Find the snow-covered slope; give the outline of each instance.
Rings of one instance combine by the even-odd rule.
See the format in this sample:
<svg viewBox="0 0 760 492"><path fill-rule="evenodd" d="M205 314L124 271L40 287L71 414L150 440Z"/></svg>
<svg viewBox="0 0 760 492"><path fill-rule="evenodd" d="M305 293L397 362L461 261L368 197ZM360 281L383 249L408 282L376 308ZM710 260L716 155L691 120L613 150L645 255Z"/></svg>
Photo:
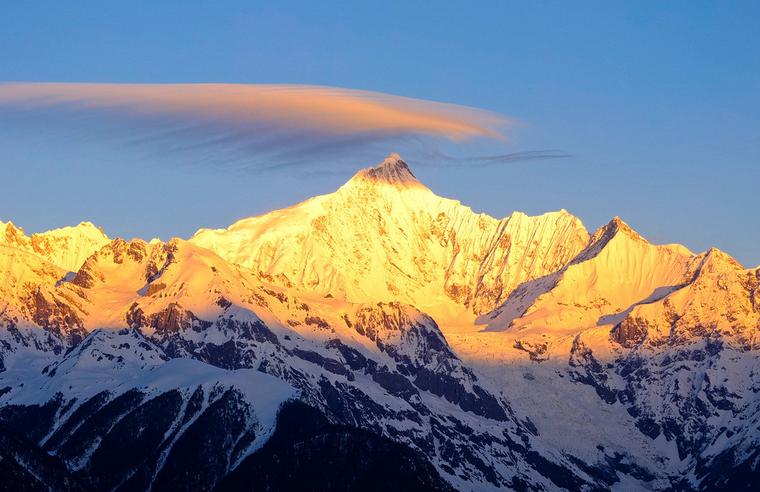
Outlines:
<svg viewBox="0 0 760 492"><path fill-rule="evenodd" d="M67 271L77 271L86 259L93 253L109 242L109 238L101 230L89 222L83 222L75 227L66 227L26 237L22 228L16 228L11 222L5 223L0 222L0 245L11 246L32 253L49 262Z"/></svg>

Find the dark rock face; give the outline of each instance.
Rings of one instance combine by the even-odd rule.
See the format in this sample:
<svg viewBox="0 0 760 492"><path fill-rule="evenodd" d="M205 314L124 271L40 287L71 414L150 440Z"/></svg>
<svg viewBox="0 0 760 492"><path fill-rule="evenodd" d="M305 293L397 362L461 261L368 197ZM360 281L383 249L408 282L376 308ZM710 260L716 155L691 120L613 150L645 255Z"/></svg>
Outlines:
<svg viewBox="0 0 760 492"><path fill-rule="evenodd" d="M377 383L391 394L395 396L399 396L405 400L410 400L412 396L420 395L418 391L407 378L402 375L385 371L377 371L372 375L373 379Z"/></svg>
<svg viewBox="0 0 760 492"><path fill-rule="evenodd" d="M318 353L310 350L303 350L296 348L292 352L295 356L318 365L321 367L334 374L344 376L350 380L354 380L355 377L352 371L346 368L340 361L331 358L325 357Z"/></svg>
<svg viewBox="0 0 760 492"><path fill-rule="evenodd" d="M413 492L454 491L422 454L388 439L362 430L333 424L317 410L299 402L294 402L281 409L275 433L264 447L250 456L213 488L214 492L271 490L276 491L297 490L305 492L335 492L403 490Z"/></svg>
<svg viewBox="0 0 760 492"><path fill-rule="evenodd" d="M356 314L356 319L350 325L356 332L375 342L380 349L385 351L399 363L410 364L430 363L437 358L456 358L446 342L438 327L431 318L420 313L421 321L412 320L407 313L404 306L397 303L392 302L387 304L380 303L375 307L368 307L360 309ZM405 350L408 346L414 347L414 351ZM394 335L399 336L396 341Z"/></svg>
<svg viewBox="0 0 760 492"><path fill-rule="evenodd" d="M529 343L525 341L519 341L519 340L514 343L513 348L524 351L528 353L531 360L536 362L540 362L547 359L545 355L549 346L545 343Z"/></svg>
<svg viewBox="0 0 760 492"><path fill-rule="evenodd" d="M86 335L81 318L75 309L65 302L47 293L43 288L39 286L31 297L25 300L25 305L33 322L44 329L61 338L68 339L74 344L79 343Z"/></svg>
<svg viewBox="0 0 760 492"><path fill-rule="evenodd" d="M146 316L144 312L134 304L127 314L126 320L128 325L141 328L147 328L155 330L157 336L161 337L174 334L184 330L193 328L200 329L208 328L212 323L198 319L191 311L185 309L177 303L171 303L168 307L157 313Z"/></svg>
<svg viewBox="0 0 760 492"><path fill-rule="evenodd" d="M646 336L650 328L646 320L629 316L615 326L611 332L611 337L614 341L627 348L632 348L638 345Z"/></svg>
<svg viewBox="0 0 760 492"><path fill-rule="evenodd" d="M87 263L80 269L71 281L72 284L84 288L91 288L95 286L98 281L102 282L106 279L98 272L94 270Z"/></svg>
<svg viewBox="0 0 760 492"><path fill-rule="evenodd" d="M276 335L262 321L243 321L227 318L220 318L212 323L207 321L199 320L191 311L184 311L183 318L188 321L182 328L175 332L163 332L154 334L154 340L163 346L164 351L170 358L180 358L184 357L193 358L224 369L257 368L263 361L260 349L266 346L266 352L284 352ZM222 334L226 341L194 341L183 332L189 331L200 333L210 327Z"/></svg>
<svg viewBox="0 0 760 492"><path fill-rule="evenodd" d="M408 400L417 390L409 383L410 379L417 388L431 393L459 406L465 411L496 420L505 421L507 414L498 399L480 386L473 372L465 367L449 347L435 322L429 317L421 314L419 321L411 318L399 303L379 304L375 307L359 309L355 321L349 325L360 334L375 342L379 348L392 357L397 363L397 369L402 375L410 378L403 381L395 374L373 373L373 379L390 392Z"/></svg>

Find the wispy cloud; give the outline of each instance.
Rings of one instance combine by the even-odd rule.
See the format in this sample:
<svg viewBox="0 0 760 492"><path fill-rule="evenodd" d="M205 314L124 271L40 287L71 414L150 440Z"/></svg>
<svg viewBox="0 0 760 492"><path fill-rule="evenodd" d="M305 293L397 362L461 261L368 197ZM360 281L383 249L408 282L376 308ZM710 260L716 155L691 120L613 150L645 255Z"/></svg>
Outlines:
<svg viewBox="0 0 760 492"><path fill-rule="evenodd" d="M1 83L0 88L0 122L32 132L42 131L74 139L113 142L177 157L179 161L197 165L228 166L245 172L299 165L317 160L328 160L339 152L389 152L393 143L443 140L461 142L489 139L504 140L503 130L510 122L503 116L478 109L364 91L314 86L279 85L226 85L222 84L156 85L50 83ZM473 158L472 165L514 159L518 154ZM542 157L525 155L529 159Z"/></svg>
<svg viewBox="0 0 760 492"><path fill-rule="evenodd" d="M527 151L505 154L464 157L455 157L430 149L427 151L437 159L437 165L446 167L453 166L460 166L464 163L471 167L481 167L522 162L562 159L573 157L572 155L559 150L541 150Z"/></svg>

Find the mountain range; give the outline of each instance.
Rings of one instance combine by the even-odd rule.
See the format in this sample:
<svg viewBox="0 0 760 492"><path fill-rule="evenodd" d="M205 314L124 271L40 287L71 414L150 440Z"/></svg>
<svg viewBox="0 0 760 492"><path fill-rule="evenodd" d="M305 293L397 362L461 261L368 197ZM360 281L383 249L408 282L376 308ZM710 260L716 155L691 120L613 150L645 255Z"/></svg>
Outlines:
<svg viewBox="0 0 760 492"><path fill-rule="evenodd" d="M153 241L110 239L90 222L29 237L12 223L0 223L0 477L0 490L158 491L163 490L450 490L473 491L635 490L668 491L755 490L760 484L760 269L747 269L717 248L696 255L681 245L652 245L617 217L592 234L566 210L532 217L516 212L500 221L435 194L417 180L400 156L392 154L378 166L362 170L336 192L216 230L202 229L188 240Z"/></svg>

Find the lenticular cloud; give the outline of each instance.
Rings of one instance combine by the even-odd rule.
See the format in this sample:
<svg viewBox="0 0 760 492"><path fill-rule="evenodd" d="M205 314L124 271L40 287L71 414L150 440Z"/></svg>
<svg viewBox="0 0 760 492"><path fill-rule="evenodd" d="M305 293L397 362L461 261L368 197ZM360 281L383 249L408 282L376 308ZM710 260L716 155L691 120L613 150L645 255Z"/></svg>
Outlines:
<svg viewBox="0 0 760 492"><path fill-rule="evenodd" d="M38 131L58 133L74 138L116 140L156 150L190 152L213 157L218 161L266 161L271 165L295 163L307 155L314 157L338 151L357 150L383 142L399 140L440 139L457 142L479 139L503 139L499 129L509 122L503 116L473 108L363 91L316 86L276 85L179 84L173 85L61 83L2 83L0 87L0 122Z"/></svg>

